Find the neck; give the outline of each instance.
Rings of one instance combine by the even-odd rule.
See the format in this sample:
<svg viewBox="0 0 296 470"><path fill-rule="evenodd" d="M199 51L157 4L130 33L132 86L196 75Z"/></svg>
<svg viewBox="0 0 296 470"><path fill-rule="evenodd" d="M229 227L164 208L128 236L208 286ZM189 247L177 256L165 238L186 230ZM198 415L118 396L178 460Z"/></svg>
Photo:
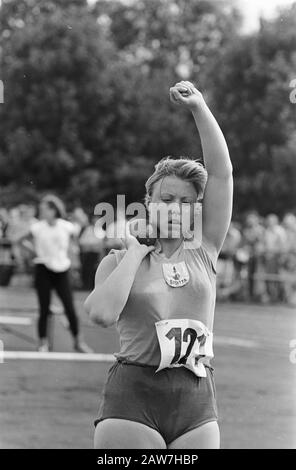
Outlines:
<svg viewBox="0 0 296 470"><path fill-rule="evenodd" d="M164 256L169 257L179 248L183 241L183 238L175 239L177 238L168 239L164 239L160 238L159 241L159 242L161 246L161 251L166 255Z"/></svg>
<svg viewBox="0 0 296 470"><path fill-rule="evenodd" d="M56 220L58 219L49 219L51 220L47 220L47 223L52 226L54 226L56 224Z"/></svg>

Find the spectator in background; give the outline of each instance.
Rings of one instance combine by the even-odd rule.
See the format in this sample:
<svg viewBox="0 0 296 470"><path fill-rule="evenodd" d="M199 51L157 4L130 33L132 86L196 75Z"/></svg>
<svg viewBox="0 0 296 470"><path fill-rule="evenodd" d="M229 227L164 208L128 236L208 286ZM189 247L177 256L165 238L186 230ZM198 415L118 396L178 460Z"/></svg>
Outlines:
<svg viewBox="0 0 296 470"><path fill-rule="evenodd" d="M284 217L282 222L282 226L285 231L286 235L286 241L285 248L280 268L280 273L282 280L282 284L284 292L284 300L292 305L296 305L296 219L295 215L291 213L287 213Z"/></svg>
<svg viewBox="0 0 296 470"><path fill-rule="evenodd" d="M12 277L14 270L14 266L15 266L12 248L12 244L8 237L9 223L9 211L5 208L0 208L0 286L8 286Z"/></svg>
<svg viewBox="0 0 296 470"><path fill-rule="evenodd" d="M234 222L231 222L223 245L218 260L217 279L218 295L220 299L228 299L239 291L241 287L240 276L240 264L237 259L237 254L239 246L240 246L242 237L240 231L236 226Z"/></svg>
<svg viewBox="0 0 296 470"><path fill-rule="evenodd" d="M221 253L222 257L227 258L231 258L232 260L235 256L237 250L241 242L242 237L240 231L237 227L233 220L230 224L230 226L223 245Z"/></svg>
<svg viewBox="0 0 296 470"><path fill-rule="evenodd" d="M266 279L266 292L271 302L276 302L282 299L283 296L282 285L280 281L280 267L283 255L286 249L287 237L285 229L281 226L280 227L278 216L274 214L269 214L266 218L266 226L263 239L264 251L264 264Z"/></svg>
<svg viewBox="0 0 296 470"><path fill-rule="evenodd" d="M38 220L36 217L36 211L35 207L31 205L22 204L18 206L19 212L19 219L13 229L13 233L11 236L13 241L15 237L20 237L28 231ZM33 273L33 259L32 254L27 250L21 246L17 246L14 244L13 248L17 261L18 266L20 267L23 272L29 273Z"/></svg>
<svg viewBox="0 0 296 470"><path fill-rule="evenodd" d="M3 238L7 238L7 233L9 225L9 214L7 209L5 208L0 208L0 238L5 239Z"/></svg>
<svg viewBox="0 0 296 470"><path fill-rule="evenodd" d="M125 217L125 212L122 210L118 212L116 221L112 222L106 229L106 249L123 249L123 244L121 238L125 238L125 230L127 222L126 215Z"/></svg>
<svg viewBox="0 0 296 470"><path fill-rule="evenodd" d="M296 254L296 216L292 213L287 213L283 218L282 222L282 226L286 234L286 238L285 249L286 253L290 252Z"/></svg>
<svg viewBox="0 0 296 470"><path fill-rule="evenodd" d="M39 305L39 319L38 323L39 349L40 352L45 352L49 350L48 331L48 320L51 314L50 307L50 299L52 290L54 289L62 302L68 320L71 333L72 333L75 351L80 352L92 352L88 346L82 341L79 332L79 326L78 317L75 310L69 279L69 270L71 263L68 253L70 238L76 233L76 229L73 224L65 220L65 213L63 204L61 200L55 196L49 195L42 199L40 205L40 214L41 220L31 226L26 233L18 237L18 243L26 243L26 247L31 249L36 254L35 263L35 284Z"/></svg>
<svg viewBox="0 0 296 470"><path fill-rule="evenodd" d="M102 227L97 223L98 219L97 216L93 216L90 223L81 231L79 239L81 266L81 276L83 289L92 290L94 287L94 283L95 275L98 265L105 254L105 236L106 234Z"/></svg>
<svg viewBox="0 0 296 470"><path fill-rule="evenodd" d="M242 246L248 257L247 263L248 265L248 288L249 300L256 300L255 281L255 275L259 268L259 264L261 261L264 247L263 249L264 228L261 223L258 213L255 211L250 211L246 216L245 223L242 232Z"/></svg>
<svg viewBox="0 0 296 470"><path fill-rule="evenodd" d="M10 231L10 235L13 239L15 237L17 238L21 236L35 223L38 221L35 215L36 211L34 206L32 205L21 204L14 209L11 213L12 217L11 216Z"/></svg>
<svg viewBox="0 0 296 470"><path fill-rule="evenodd" d="M89 226L89 219L87 213L80 207L76 207L73 211L71 216L71 220L73 224L77 227L77 233L78 237L80 237L85 229Z"/></svg>
<svg viewBox="0 0 296 470"><path fill-rule="evenodd" d="M82 288L81 271L82 267L81 258L81 251L79 243L79 238L84 230L88 225L88 217L84 210L80 207L76 207L69 216L69 219L72 223L75 228L75 237L70 238L69 253L71 264L71 281L75 289L76 288Z"/></svg>
<svg viewBox="0 0 296 470"><path fill-rule="evenodd" d="M12 243L12 251L17 267L18 271L23 273L32 271L32 253L26 249L22 246L15 242L30 230L31 226L39 220L35 216L35 207L32 205L21 204L15 208L11 210L11 215L7 232L8 236Z"/></svg>

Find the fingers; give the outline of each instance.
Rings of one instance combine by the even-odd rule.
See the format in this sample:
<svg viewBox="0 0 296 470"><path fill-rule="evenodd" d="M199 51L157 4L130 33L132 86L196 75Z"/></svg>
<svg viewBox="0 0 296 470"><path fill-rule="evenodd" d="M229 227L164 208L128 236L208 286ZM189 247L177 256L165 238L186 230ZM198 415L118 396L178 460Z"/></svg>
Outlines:
<svg viewBox="0 0 296 470"><path fill-rule="evenodd" d="M173 88L175 88L179 90L180 91L186 91L190 88L186 85L185 84L185 83L180 82L176 84Z"/></svg>
<svg viewBox="0 0 296 470"><path fill-rule="evenodd" d="M171 88L170 91L170 98L171 102L173 102L175 104L180 104L180 103L177 96L175 94L173 90L173 88Z"/></svg>
<svg viewBox="0 0 296 470"><path fill-rule="evenodd" d="M191 82L187 81L183 81L185 82L180 82L184 85L182 86L187 86L192 94L200 95L200 91L198 90L196 86L194 86Z"/></svg>
<svg viewBox="0 0 296 470"><path fill-rule="evenodd" d="M131 236L131 227L130 229L131 222L129 221L128 220L125 226L125 238L129 238L127 237Z"/></svg>
<svg viewBox="0 0 296 470"><path fill-rule="evenodd" d="M170 88L170 97L172 102L178 104L185 102L185 100L182 95L181 92L186 92L187 90L183 87L179 87L175 86L175 87Z"/></svg>
<svg viewBox="0 0 296 470"><path fill-rule="evenodd" d="M125 225L125 236L120 238L120 239L122 243L125 248L128 248L129 242L132 237L130 230L130 222L127 222Z"/></svg>
<svg viewBox="0 0 296 470"><path fill-rule="evenodd" d="M192 90L194 89L194 85L191 82L187 81L180 81L182 82L178 82L175 86L180 87L182 87L186 89L187 90Z"/></svg>
<svg viewBox="0 0 296 470"><path fill-rule="evenodd" d="M122 244L124 249L127 249L128 247L126 241L126 239L124 238L120 238L120 240Z"/></svg>
<svg viewBox="0 0 296 470"><path fill-rule="evenodd" d="M177 82L174 86L170 88L170 95L171 101L177 104L181 104L182 102L182 98L186 97L194 93L195 88L193 84L191 82L187 81L179 81L181 82Z"/></svg>
<svg viewBox="0 0 296 470"><path fill-rule="evenodd" d="M184 86L186 86L191 90L193 91L195 87L192 83L188 81L185 81L181 83L184 83Z"/></svg>
<svg viewBox="0 0 296 470"><path fill-rule="evenodd" d="M191 82L187 81L183 81L176 83L175 88L179 89L181 91L187 91L189 95L190 94L195 93L196 90L197 92L196 88Z"/></svg>
<svg viewBox="0 0 296 470"><path fill-rule="evenodd" d="M147 253L149 253L155 250L157 248L153 245L148 247L147 248Z"/></svg>

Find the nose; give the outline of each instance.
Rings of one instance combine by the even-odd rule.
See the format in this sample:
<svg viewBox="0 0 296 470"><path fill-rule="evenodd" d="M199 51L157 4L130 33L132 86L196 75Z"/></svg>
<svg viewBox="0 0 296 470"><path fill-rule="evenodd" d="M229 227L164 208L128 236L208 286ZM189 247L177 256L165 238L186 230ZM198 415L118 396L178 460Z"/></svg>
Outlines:
<svg viewBox="0 0 296 470"><path fill-rule="evenodd" d="M181 216L181 204L176 202L172 204L169 209L169 219L171 219L173 221L177 222L180 220Z"/></svg>

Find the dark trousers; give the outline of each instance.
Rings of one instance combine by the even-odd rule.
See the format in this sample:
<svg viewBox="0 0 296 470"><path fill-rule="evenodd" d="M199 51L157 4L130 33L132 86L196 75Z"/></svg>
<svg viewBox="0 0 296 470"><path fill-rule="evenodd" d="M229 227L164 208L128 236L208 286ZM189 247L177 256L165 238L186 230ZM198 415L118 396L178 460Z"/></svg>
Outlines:
<svg viewBox="0 0 296 470"><path fill-rule="evenodd" d="M100 260L100 256L98 252L92 252L80 252L81 270L81 275L82 285L83 289L89 290L93 290L96 271Z"/></svg>
<svg viewBox="0 0 296 470"><path fill-rule="evenodd" d="M47 338L47 326L49 315L51 314L50 309L51 290L54 289L62 302L66 315L68 319L71 332L75 338L78 334L78 319L75 310L70 285L68 271L62 272L54 272L50 270L45 266L41 264L37 264L35 268L35 287L36 287L39 304L39 309L38 332L39 338Z"/></svg>
<svg viewBox="0 0 296 470"><path fill-rule="evenodd" d="M249 295L250 299L254 299L255 295L255 281L254 276L257 270L258 264L258 257L255 255L251 255L248 262L248 281Z"/></svg>

